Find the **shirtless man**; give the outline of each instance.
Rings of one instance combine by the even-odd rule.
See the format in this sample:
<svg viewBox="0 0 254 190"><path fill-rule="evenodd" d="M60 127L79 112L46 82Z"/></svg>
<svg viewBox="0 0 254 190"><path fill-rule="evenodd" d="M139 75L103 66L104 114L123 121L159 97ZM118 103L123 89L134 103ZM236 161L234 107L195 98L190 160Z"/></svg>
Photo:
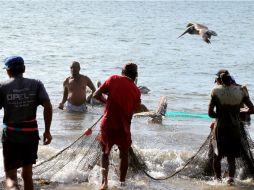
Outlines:
<svg viewBox="0 0 254 190"><path fill-rule="evenodd" d="M71 76L66 78L66 79L63 84L64 88L63 97L58 107L59 109L63 109L64 107L65 102L67 101L67 103L66 110L70 112L85 112L87 109L85 102L86 102L86 87L88 86L92 91L92 93L95 92L95 88L92 82L89 77L80 74L80 66L79 62L73 61L70 67L71 72Z"/></svg>

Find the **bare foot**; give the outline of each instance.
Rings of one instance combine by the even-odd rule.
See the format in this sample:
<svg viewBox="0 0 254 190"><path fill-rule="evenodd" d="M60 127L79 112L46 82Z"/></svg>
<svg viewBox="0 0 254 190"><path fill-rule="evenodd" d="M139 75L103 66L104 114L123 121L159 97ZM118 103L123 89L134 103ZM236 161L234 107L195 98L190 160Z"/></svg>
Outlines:
<svg viewBox="0 0 254 190"><path fill-rule="evenodd" d="M127 183L125 182L120 182L120 187L126 187L127 185Z"/></svg>
<svg viewBox="0 0 254 190"><path fill-rule="evenodd" d="M105 183L104 183L100 186L99 190L107 190L108 189L108 185Z"/></svg>
<svg viewBox="0 0 254 190"><path fill-rule="evenodd" d="M234 184L234 179L230 177L229 178L227 181L227 184L231 186Z"/></svg>

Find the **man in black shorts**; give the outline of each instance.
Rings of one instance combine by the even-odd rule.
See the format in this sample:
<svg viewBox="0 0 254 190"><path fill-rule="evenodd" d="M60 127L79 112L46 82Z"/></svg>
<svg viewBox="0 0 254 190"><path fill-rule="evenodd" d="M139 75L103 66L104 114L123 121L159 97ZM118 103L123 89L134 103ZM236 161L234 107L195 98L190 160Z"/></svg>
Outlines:
<svg viewBox="0 0 254 190"><path fill-rule="evenodd" d="M43 113L45 125L45 130L43 136L43 141L45 145L50 144L52 138L50 132L50 128L52 117L52 106L48 95L42 83L38 80L24 78L23 74L25 71L25 67L23 58L18 56L13 56L5 59L4 63L9 79L6 81L0 83L0 109L3 108L4 112L3 123L4 127L2 137L3 156L4 160L4 166L6 177L6 185L7 189L18 190L17 169L21 167L22 171L21 175L24 182L24 190L33 190L32 169L32 165L36 163L39 139L39 134L36 116L36 111L38 106L41 105L45 108Z"/></svg>

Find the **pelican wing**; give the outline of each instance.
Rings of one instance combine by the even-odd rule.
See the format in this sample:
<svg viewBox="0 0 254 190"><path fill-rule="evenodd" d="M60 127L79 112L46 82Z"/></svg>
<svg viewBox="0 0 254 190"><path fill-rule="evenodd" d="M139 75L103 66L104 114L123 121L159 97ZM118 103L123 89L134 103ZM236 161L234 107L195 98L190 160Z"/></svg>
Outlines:
<svg viewBox="0 0 254 190"><path fill-rule="evenodd" d="M207 43L210 44L211 43L209 39L209 37L205 32L202 36L203 40Z"/></svg>
<svg viewBox="0 0 254 190"><path fill-rule="evenodd" d="M205 26L201 24L195 23L194 25L197 30L204 29L208 30L208 27Z"/></svg>
<svg viewBox="0 0 254 190"><path fill-rule="evenodd" d="M190 26L177 38L179 38L185 34L190 32L192 26Z"/></svg>
<svg viewBox="0 0 254 190"><path fill-rule="evenodd" d="M209 30L206 32L210 34L210 35L217 36L217 33L215 31Z"/></svg>

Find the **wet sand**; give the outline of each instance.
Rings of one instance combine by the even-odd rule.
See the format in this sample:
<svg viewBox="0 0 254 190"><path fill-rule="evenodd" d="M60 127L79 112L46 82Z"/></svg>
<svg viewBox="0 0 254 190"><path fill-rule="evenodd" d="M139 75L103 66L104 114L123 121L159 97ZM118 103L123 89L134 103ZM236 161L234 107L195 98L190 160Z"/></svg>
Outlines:
<svg viewBox="0 0 254 190"><path fill-rule="evenodd" d="M213 181L206 181L186 180L177 178L166 181L168 182L168 190L182 189L183 190L240 190L238 189L245 190L253 190L254 188L254 183L249 181L245 182L240 181L236 180L235 184L231 186L227 185L225 179L222 183L218 183ZM56 190L96 190L100 189L98 184L94 184L84 183L85 184L71 185L66 185L57 187ZM120 187L116 185L113 185L109 183L109 190L136 189L158 190L160 189L160 181L156 182L154 181L151 183L158 183L158 187L156 188L151 188L149 184L145 185L141 187L130 187L128 184L127 187ZM163 185L163 189L166 189L165 185Z"/></svg>
<svg viewBox="0 0 254 190"><path fill-rule="evenodd" d="M135 181L128 183L126 187L120 187L117 183L113 183L109 180L109 190L124 190L122 189L128 190L132 189L132 190L136 189L141 190L158 190L162 189L173 190L179 189L184 190L254 190L254 181L250 180L242 181L236 180L234 185L230 186L226 184L226 179L224 179L222 183L220 183L213 181L200 181L193 179L187 179L173 178L169 180L165 181L153 181L146 179L148 178L143 178L142 185L138 185ZM71 184L48 183L42 183L35 180L35 190L92 190L99 190L99 183L93 183ZM0 184L0 190L5 190L3 180ZM21 180L19 184L22 184ZM152 185L154 187L151 187L151 183Z"/></svg>

